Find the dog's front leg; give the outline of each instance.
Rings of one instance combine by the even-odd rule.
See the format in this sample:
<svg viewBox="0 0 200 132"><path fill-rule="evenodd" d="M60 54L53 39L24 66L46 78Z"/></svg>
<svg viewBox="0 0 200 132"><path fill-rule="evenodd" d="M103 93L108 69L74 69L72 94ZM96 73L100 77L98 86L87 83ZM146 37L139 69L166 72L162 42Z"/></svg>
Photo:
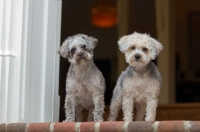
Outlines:
<svg viewBox="0 0 200 132"><path fill-rule="evenodd" d="M93 95L93 97L94 107L95 107L93 112L94 116L94 121L98 122L103 121L103 118L102 118L104 111L104 106L105 108L103 93L102 95L100 94L98 95Z"/></svg>
<svg viewBox="0 0 200 132"><path fill-rule="evenodd" d="M66 96L65 103L65 108L66 120L64 121L70 122L74 122L75 120L75 100L73 96Z"/></svg>
<svg viewBox="0 0 200 132"><path fill-rule="evenodd" d="M135 121L143 121L146 114L146 102L144 102L140 101L142 102L138 102L136 103L135 101L135 107L137 112L136 113L135 117Z"/></svg>
<svg viewBox="0 0 200 132"><path fill-rule="evenodd" d="M89 109L89 112L87 120L88 122L92 122L94 119L93 113L94 107L92 105Z"/></svg>
<svg viewBox="0 0 200 132"><path fill-rule="evenodd" d="M76 122L81 122L83 118L82 116L82 112L83 108L81 105L76 105L75 110L75 118Z"/></svg>
<svg viewBox="0 0 200 132"><path fill-rule="evenodd" d="M133 105L134 107L133 103L134 105L133 97L129 96L123 96L122 106L124 107L122 107L124 116L124 121L130 121L128 122L132 121L133 117Z"/></svg>
<svg viewBox="0 0 200 132"><path fill-rule="evenodd" d="M157 106L158 102L158 99L152 98L148 98L147 101L146 114L145 121L155 121L156 113Z"/></svg>

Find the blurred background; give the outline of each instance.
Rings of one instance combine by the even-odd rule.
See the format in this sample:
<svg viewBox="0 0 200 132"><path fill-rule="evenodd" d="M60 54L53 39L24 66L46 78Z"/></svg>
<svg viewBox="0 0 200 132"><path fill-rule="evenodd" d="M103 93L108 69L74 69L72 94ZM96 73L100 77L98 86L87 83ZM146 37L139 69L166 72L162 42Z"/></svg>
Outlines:
<svg viewBox="0 0 200 132"><path fill-rule="evenodd" d="M166 105L173 104L170 108L176 108L177 104L184 103L185 105L179 105L179 109L183 109L188 103L193 103L200 102L200 53L199 55L200 47L200 0L62 0L62 15L61 38L61 43L69 36L81 33L97 38L99 42L98 46L94 49L94 61L97 66L102 72L106 81L105 104L109 105L113 89L117 79L120 74L127 66L124 55L119 51L117 43L118 39L124 35L130 34L136 31L137 32L150 34L151 37L155 38L163 44L164 49L155 61L161 73L163 80L163 85L159 99L160 109L166 110L167 109ZM59 93L61 98L60 115L60 121L64 120L65 116L64 111L65 87L66 74L70 65L67 60L63 58L60 58L60 72ZM193 106L189 105L190 108L194 110ZM177 111L175 115L181 112Z"/></svg>

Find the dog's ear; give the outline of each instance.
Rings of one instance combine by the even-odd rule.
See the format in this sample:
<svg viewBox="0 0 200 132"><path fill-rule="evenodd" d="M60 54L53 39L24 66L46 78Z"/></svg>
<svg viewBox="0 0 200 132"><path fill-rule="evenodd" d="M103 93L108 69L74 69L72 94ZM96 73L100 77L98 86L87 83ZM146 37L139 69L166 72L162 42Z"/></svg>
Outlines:
<svg viewBox="0 0 200 132"><path fill-rule="evenodd" d="M151 52L151 60L153 60L158 56L160 52L163 48L162 44L153 38L150 38L151 43L152 47Z"/></svg>
<svg viewBox="0 0 200 132"><path fill-rule="evenodd" d="M96 38L87 36L88 35L81 34L81 37L87 42L88 42L90 48L88 49L92 48L90 49L94 49L98 44L98 40Z"/></svg>
<svg viewBox="0 0 200 132"><path fill-rule="evenodd" d="M65 40L62 44L62 45L57 52L59 54L63 57L65 58L69 58L70 54L69 53L69 42L70 44L69 38Z"/></svg>
<svg viewBox="0 0 200 132"><path fill-rule="evenodd" d="M125 53L125 51L129 48L128 41L128 37L130 36L126 35L128 36L124 36L119 39L117 43L118 43L120 51L123 53Z"/></svg>
<svg viewBox="0 0 200 132"><path fill-rule="evenodd" d="M98 40L96 38L92 37L88 37L91 42L93 46L93 50L98 44Z"/></svg>

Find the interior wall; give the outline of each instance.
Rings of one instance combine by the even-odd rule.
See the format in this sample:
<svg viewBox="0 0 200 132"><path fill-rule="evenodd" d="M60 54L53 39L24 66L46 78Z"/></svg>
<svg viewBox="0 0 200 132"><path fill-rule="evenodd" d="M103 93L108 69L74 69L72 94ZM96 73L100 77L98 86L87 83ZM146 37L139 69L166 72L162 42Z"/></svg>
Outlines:
<svg viewBox="0 0 200 132"><path fill-rule="evenodd" d="M185 74L190 74L191 72L189 68L189 59L190 59L188 55L189 55L188 45L189 39L188 41L189 31L188 24L189 26L188 20L188 16L190 12L200 12L200 1L198 0L175 0L175 10L176 28L175 30L176 34L176 52L179 56L180 64L181 71L187 73Z"/></svg>
<svg viewBox="0 0 200 132"><path fill-rule="evenodd" d="M158 39L162 44L164 48L159 55L157 59L158 68L159 68L162 78L162 87L160 93L159 99L159 103L162 104L174 103L175 101L175 56L174 31L175 33L174 26L174 21L173 12L174 14L173 7L173 0L156 0L156 12L157 32L157 37Z"/></svg>
<svg viewBox="0 0 200 132"><path fill-rule="evenodd" d="M176 82L177 80L176 87L176 101L179 102L189 103L194 102L199 102L200 100L200 88L199 90L200 84L200 61L199 63L200 57L199 51L200 49L200 1L198 0L176 0L174 1L175 9L175 13L174 11L175 19L175 35L176 41L175 45L176 53Z"/></svg>

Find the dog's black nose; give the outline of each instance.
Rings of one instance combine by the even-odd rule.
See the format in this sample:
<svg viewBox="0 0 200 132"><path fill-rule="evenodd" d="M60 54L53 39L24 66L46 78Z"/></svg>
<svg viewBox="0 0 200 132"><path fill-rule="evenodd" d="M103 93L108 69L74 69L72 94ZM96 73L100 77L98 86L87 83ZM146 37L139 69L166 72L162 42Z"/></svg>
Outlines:
<svg viewBox="0 0 200 132"><path fill-rule="evenodd" d="M139 60L141 56L138 54L136 54L135 57L136 60Z"/></svg>
<svg viewBox="0 0 200 132"><path fill-rule="evenodd" d="M83 53L79 53L78 56L81 57L83 56Z"/></svg>

